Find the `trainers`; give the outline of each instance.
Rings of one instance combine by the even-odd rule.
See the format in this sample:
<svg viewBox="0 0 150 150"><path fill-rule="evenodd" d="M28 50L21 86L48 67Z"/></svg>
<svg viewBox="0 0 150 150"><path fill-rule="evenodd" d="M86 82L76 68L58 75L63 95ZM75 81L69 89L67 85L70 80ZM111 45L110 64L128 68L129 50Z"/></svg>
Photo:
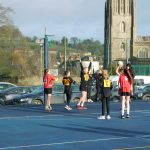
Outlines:
<svg viewBox="0 0 150 150"><path fill-rule="evenodd" d="M87 100L87 101L92 103L93 101L90 99Z"/></svg>
<svg viewBox="0 0 150 150"><path fill-rule="evenodd" d="M80 106L75 107L79 110L83 110L84 109Z"/></svg>
<svg viewBox="0 0 150 150"><path fill-rule="evenodd" d="M67 109L68 111L69 107L68 104L67 106L66 104L65 109Z"/></svg>
<svg viewBox="0 0 150 150"><path fill-rule="evenodd" d="M130 118L130 115L128 114L127 113L126 118Z"/></svg>
<svg viewBox="0 0 150 150"><path fill-rule="evenodd" d="M52 109L52 107L50 106L45 106L45 111L51 111Z"/></svg>
<svg viewBox="0 0 150 150"><path fill-rule="evenodd" d="M111 119L110 115L107 115L106 119L107 117L107 119Z"/></svg>
<svg viewBox="0 0 150 150"><path fill-rule="evenodd" d="M103 120L105 119L105 116L99 116L98 119Z"/></svg>
<svg viewBox="0 0 150 150"><path fill-rule="evenodd" d="M68 110L71 111L73 109L70 107L68 107Z"/></svg>
<svg viewBox="0 0 150 150"><path fill-rule="evenodd" d="M123 115L120 116L122 117L120 118L125 119L125 116Z"/></svg>
<svg viewBox="0 0 150 150"><path fill-rule="evenodd" d="M85 110L88 108L84 106L83 107L82 105L82 109Z"/></svg>

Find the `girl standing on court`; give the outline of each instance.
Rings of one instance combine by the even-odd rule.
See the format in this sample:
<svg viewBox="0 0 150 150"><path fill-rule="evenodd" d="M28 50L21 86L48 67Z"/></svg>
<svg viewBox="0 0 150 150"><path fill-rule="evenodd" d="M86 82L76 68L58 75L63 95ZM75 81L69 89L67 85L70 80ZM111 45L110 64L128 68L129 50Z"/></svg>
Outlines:
<svg viewBox="0 0 150 150"><path fill-rule="evenodd" d="M89 72L91 68L92 63L90 62L89 66L84 68L80 59L81 73L80 72L81 81L80 87L81 95L79 102L77 104L77 109L82 110L87 109L84 105L85 102L87 98L87 94L89 83Z"/></svg>
<svg viewBox="0 0 150 150"><path fill-rule="evenodd" d="M50 70L51 69L45 69L44 72L43 80L44 84L44 94L47 95L47 100L45 102L45 110L47 111L51 111L52 110L51 103L51 98L52 92L53 82L56 80L55 77L52 76Z"/></svg>
<svg viewBox="0 0 150 150"><path fill-rule="evenodd" d="M64 92L66 95L66 101L67 99L65 109L70 110L72 110L71 106L70 108L70 104L72 93L72 88L71 87L72 83L75 84L76 83L70 76L70 71L65 71L64 76L62 82L64 86Z"/></svg>
<svg viewBox="0 0 150 150"><path fill-rule="evenodd" d="M109 103L110 99L112 86L112 83L110 79L109 78L108 72L107 70L103 70L102 72L102 76L100 84L101 93L102 101L102 114L99 118L98 116L98 119L111 119L110 114L110 101Z"/></svg>
<svg viewBox="0 0 150 150"><path fill-rule="evenodd" d="M123 73L120 75L119 80L119 84L121 97L122 107L121 112L122 110L121 118L124 119L125 117L125 113L124 115L125 107L123 106L126 106L127 112L126 118L129 118L130 116L130 97L132 88L133 80L133 79L130 72L127 68L125 68Z"/></svg>

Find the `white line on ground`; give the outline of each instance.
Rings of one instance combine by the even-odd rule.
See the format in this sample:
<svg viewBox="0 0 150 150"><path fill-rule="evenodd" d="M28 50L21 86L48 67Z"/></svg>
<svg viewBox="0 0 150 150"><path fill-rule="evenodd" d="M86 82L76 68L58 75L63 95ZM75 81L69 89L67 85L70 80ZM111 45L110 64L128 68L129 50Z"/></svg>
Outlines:
<svg viewBox="0 0 150 150"><path fill-rule="evenodd" d="M50 146L58 145L73 144L81 143L94 142L107 141L116 140L129 139L134 137L118 137L116 138L109 138L101 139L87 140L73 141L62 142L54 143L41 144L33 145L25 145L19 146L5 147L1 147L0 150L16 149L25 148L39 147ZM134 138L139 138L150 137L150 135L147 135L143 136L137 136Z"/></svg>
<svg viewBox="0 0 150 150"><path fill-rule="evenodd" d="M54 143L44 144L30 145L18 146L10 147L6 147L0 148L0 150L14 149L25 148L38 147L49 146L58 145L73 144L80 143L95 142L104 141L117 140L122 139L126 139L129 137L121 137L117 138L113 138L103 139L87 140L77 141L72 141L68 142L70 141L66 142Z"/></svg>
<svg viewBox="0 0 150 150"><path fill-rule="evenodd" d="M11 117L0 117L0 120L16 119L33 119L36 118L34 119L40 118L38 119L42 118L42 119L46 117L61 117L67 115L65 114L48 114L50 115L46 115L34 116L25 116ZM100 111L99 113L91 113L77 114L79 113L75 114L69 114L69 116L82 116L82 117L86 116L87 117L91 115L100 115ZM150 113L150 110L135 110L137 111L132 111L130 112L135 112L146 113L146 114ZM53 118L48 118L48 120L60 120L60 119L60 118L55 119ZM118 113L119 116L119 111L114 111L116 112L112 112L110 113L114 114ZM86 118L84 119L89 119L90 118ZM61 119L62 120L63 120L65 119ZM81 118L83 119L85 118ZM90 119L92 119L91 117Z"/></svg>

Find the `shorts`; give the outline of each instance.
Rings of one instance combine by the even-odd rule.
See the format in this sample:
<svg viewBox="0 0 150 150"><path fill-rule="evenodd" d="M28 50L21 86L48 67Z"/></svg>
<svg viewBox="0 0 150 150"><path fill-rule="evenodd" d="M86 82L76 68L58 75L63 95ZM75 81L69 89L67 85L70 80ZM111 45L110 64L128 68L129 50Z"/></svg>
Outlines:
<svg viewBox="0 0 150 150"><path fill-rule="evenodd" d="M131 96L131 93L129 92L121 92L120 95L123 96Z"/></svg>
<svg viewBox="0 0 150 150"><path fill-rule="evenodd" d="M85 86L81 86L80 84L80 91L84 91L87 92L88 88Z"/></svg>
<svg viewBox="0 0 150 150"><path fill-rule="evenodd" d="M44 94L52 94L52 88L44 88Z"/></svg>

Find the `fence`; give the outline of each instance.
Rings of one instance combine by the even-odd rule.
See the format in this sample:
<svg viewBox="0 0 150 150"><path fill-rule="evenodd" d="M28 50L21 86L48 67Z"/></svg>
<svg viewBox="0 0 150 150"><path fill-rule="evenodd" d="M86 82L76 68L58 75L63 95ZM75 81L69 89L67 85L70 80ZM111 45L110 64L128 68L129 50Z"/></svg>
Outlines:
<svg viewBox="0 0 150 150"><path fill-rule="evenodd" d="M135 75L139 75L150 76L150 65L132 65L132 66L134 70Z"/></svg>

